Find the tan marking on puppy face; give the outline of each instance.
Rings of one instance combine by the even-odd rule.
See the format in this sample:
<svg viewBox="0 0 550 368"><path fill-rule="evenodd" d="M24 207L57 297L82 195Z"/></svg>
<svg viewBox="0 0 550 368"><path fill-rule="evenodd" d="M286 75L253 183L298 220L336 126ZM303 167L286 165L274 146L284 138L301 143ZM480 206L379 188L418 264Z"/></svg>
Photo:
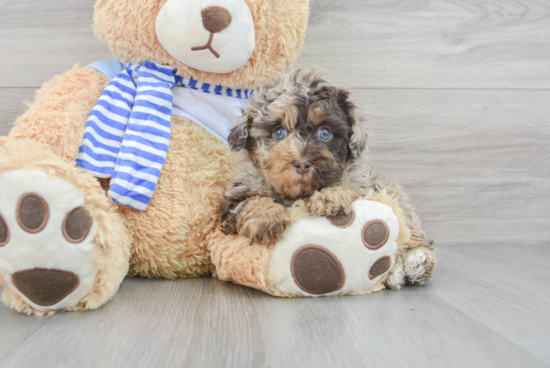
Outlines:
<svg viewBox="0 0 550 368"><path fill-rule="evenodd" d="M290 132L295 130L298 120L298 112L296 108L294 106L290 105L285 105L281 110L282 115L280 120L283 126L286 130Z"/></svg>
<svg viewBox="0 0 550 368"><path fill-rule="evenodd" d="M262 170L266 179L273 187L278 192L288 197L294 198L303 197L308 195L317 189L318 184L315 182L312 171L306 175L298 175L293 168L294 161L302 158L302 154L305 143L295 136L291 136L277 144L267 152L266 160Z"/></svg>
<svg viewBox="0 0 550 368"><path fill-rule="evenodd" d="M322 106L323 105L310 109L308 118L311 123L315 126L317 126L322 123L326 119L324 110Z"/></svg>
<svg viewBox="0 0 550 368"><path fill-rule="evenodd" d="M282 101L277 101L269 105L267 119L272 122L278 122L288 131L294 131L296 128L298 120L298 111L293 105L285 103L283 99Z"/></svg>
<svg viewBox="0 0 550 368"><path fill-rule="evenodd" d="M334 156L327 148L321 150L321 155L325 158L329 160L334 160Z"/></svg>

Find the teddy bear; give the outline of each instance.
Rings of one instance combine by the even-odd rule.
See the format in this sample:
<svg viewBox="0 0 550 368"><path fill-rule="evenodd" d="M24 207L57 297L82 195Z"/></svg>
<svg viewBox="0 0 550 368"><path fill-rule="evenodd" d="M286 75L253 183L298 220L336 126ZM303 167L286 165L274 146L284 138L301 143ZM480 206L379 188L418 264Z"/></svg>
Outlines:
<svg viewBox="0 0 550 368"><path fill-rule="evenodd" d="M212 275L220 279L252 287L276 296L323 296L366 293L410 283L422 284L430 277L435 266L435 253L424 237L416 217L407 210L408 199L390 191L370 191L352 203L354 222L336 217L311 217L301 205L291 208L293 223L280 242L267 245L254 243L245 237L221 233L219 208L235 165L227 141L230 130L238 124L255 89L272 84L290 69L302 46L309 13L309 0L97 0L94 12L94 34L109 47L116 59L84 67L77 66L44 84L26 113L19 117L9 135L0 139L0 282L4 287L2 300L10 307L23 313L41 315L64 311L94 310L112 299L126 276L173 279Z"/></svg>

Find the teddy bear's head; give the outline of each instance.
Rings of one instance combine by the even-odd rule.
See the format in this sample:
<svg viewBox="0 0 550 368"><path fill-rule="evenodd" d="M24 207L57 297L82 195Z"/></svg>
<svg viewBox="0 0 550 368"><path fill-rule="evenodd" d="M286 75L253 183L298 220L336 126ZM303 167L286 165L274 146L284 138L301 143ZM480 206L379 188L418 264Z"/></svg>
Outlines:
<svg viewBox="0 0 550 368"><path fill-rule="evenodd" d="M235 88L252 88L270 83L279 78L292 66L302 46L309 13L309 0L98 0L95 7L94 30L97 37L107 44L120 61L138 63L149 61L167 65L178 69L178 74L188 78L192 77L203 82Z"/></svg>

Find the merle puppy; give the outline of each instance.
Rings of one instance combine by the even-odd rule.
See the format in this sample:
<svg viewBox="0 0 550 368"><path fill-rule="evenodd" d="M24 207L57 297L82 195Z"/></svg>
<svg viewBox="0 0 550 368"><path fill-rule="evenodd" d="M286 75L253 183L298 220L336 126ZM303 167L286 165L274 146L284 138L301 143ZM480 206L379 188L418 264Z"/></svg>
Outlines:
<svg viewBox="0 0 550 368"><path fill-rule="evenodd" d="M332 86L322 79L322 71L316 68L308 70L298 70L284 77L275 87L256 90L240 124L232 130L228 140L233 151L237 151L235 164L236 169L220 209L222 216L222 231L228 235L238 233L260 244L273 244L281 239L284 232L291 224L291 207L300 200L311 216L340 216L351 212L351 202L373 190L385 190L397 197L412 235L396 264L402 270L393 270L403 274L402 282L422 284L430 277L435 265L435 258L430 244L426 241L418 219L407 196L398 183L373 175L365 150L369 131L366 119L349 98L349 91Z"/></svg>

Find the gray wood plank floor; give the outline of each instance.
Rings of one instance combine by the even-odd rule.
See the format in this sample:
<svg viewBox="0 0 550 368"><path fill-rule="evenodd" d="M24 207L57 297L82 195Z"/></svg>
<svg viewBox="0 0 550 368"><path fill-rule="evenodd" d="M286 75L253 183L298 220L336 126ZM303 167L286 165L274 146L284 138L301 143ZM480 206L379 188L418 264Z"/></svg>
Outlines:
<svg viewBox="0 0 550 368"><path fill-rule="evenodd" d="M549 272L547 265L550 249L547 245L480 245L439 248L440 267L436 278L424 287L407 287L400 291L385 291L367 296L306 299L278 299L254 290L208 278L172 281L139 279L127 279L113 301L97 311L86 313L65 313L43 318L23 316L2 306L0 312L0 365L4 368L37 367L240 367L467 367L541 367L550 365Z"/></svg>
<svg viewBox="0 0 550 368"><path fill-rule="evenodd" d="M301 300L276 299L254 290L208 278L175 281L127 279L112 302L95 312L59 314L45 319L20 315L0 305L0 367L170 367L174 366L235 367L363 367L405 366L410 367L529 367L550 366L550 270L550 60L550 2L543 0L430 0L408 1L372 0L311 0L310 28L297 67L322 66L330 83L352 89L352 96L370 118L374 129L369 148L375 170L400 180L410 194L430 238L436 239L440 264L430 284L366 296ZM36 89L53 76L74 66L112 58L107 48L94 38L91 26L94 0L0 0L0 136L8 133L13 122L26 108L24 100L32 101Z"/></svg>

